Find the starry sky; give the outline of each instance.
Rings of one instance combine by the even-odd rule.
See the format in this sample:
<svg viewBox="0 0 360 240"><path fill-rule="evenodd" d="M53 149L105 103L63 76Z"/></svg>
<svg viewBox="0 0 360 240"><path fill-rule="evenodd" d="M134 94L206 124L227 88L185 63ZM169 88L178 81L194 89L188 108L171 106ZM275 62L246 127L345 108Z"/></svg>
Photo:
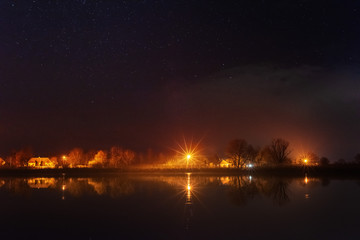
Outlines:
<svg viewBox="0 0 360 240"><path fill-rule="evenodd" d="M87 149L100 149L119 144L141 152L150 147L157 151L167 151L182 137L202 140L206 154L223 153L228 141L235 138L244 138L254 145L263 146L276 136L289 140L295 155L302 151L312 151L335 160L341 157L351 160L360 150L360 67L360 3L356 1L265 0L233 1L192 0L166 1L105 1L95 0L7 1L0 1L0 155L6 155L12 150L30 145L38 155L56 155L76 147Z"/></svg>

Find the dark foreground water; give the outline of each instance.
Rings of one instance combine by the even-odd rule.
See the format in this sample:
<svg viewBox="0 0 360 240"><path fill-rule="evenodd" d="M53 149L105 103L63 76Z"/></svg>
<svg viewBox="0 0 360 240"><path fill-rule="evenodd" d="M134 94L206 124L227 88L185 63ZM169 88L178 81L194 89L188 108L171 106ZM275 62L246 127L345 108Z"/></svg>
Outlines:
<svg viewBox="0 0 360 240"><path fill-rule="evenodd" d="M239 176L206 176L191 174L165 175L151 175L131 174L92 178L19 178L0 178L0 239L360 239L360 180L319 179L310 177L298 178L290 178Z"/></svg>

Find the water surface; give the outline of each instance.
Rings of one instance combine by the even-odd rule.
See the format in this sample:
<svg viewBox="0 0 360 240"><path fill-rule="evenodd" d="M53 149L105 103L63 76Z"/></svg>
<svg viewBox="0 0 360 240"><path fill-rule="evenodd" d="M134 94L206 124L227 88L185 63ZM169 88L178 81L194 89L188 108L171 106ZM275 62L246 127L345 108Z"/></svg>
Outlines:
<svg viewBox="0 0 360 240"><path fill-rule="evenodd" d="M0 178L0 239L7 239L216 239L347 239L359 239L360 235L358 231L360 194L359 180L320 179L311 177L295 178L240 176L215 176L196 174L159 175L128 174L89 178L69 178L65 176L58 178Z"/></svg>

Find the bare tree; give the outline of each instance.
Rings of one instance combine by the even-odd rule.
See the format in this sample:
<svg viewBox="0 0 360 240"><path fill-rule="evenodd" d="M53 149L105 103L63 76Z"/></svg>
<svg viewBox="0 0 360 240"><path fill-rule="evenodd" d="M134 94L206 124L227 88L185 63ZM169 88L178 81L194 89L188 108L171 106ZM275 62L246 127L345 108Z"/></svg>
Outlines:
<svg viewBox="0 0 360 240"><path fill-rule="evenodd" d="M133 161L135 158L135 152L134 152L131 150L128 149L124 151L123 156L123 164L126 166L130 165Z"/></svg>
<svg viewBox="0 0 360 240"><path fill-rule="evenodd" d="M115 146L110 149L110 158L109 160L110 166L118 168L120 167L124 167L129 165L133 162L135 158L135 154L132 150L126 149L125 150L120 147L117 147Z"/></svg>
<svg viewBox="0 0 360 240"><path fill-rule="evenodd" d="M73 148L68 155L67 160L67 164L71 165L70 166L70 167L74 167L81 164L84 157L84 153L82 149L80 148Z"/></svg>
<svg viewBox="0 0 360 240"><path fill-rule="evenodd" d="M234 166L238 167L236 168L241 168L245 165L247 160L246 155L248 144L244 139L235 139L231 141L230 141L227 148L226 153L226 154L231 160Z"/></svg>
<svg viewBox="0 0 360 240"><path fill-rule="evenodd" d="M270 153L269 148L267 145L266 147L262 148L258 153L255 159L257 165L260 166L264 165L269 164L273 161L272 160Z"/></svg>
<svg viewBox="0 0 360 240"><path fill-rule="evenodd" d="M33 157L33 153L31 148L29 147L25 148L24 148L18 151L13 151L11 155L9 157L8 155L7 161L11 167L22 167L27 166L27 163L30 158Z"/></svg>
<svg viewBox="0 0 360 240"><path fill-rule="evenodd" d="M316 153L310 152L309 151L308 156L309 160L311 164L319 164L320 159L318 155Z"/></svg>
<svg viewBox="0 0 360 240"><path fill-rule="evenodd" d="M249 144L246 149L245 156L245 157L249 163L254 163L252 164L256 163L256 160L257 156L260 151L258 148L254 148L251 144Z"/></svg>
<svg viewBox="0 0 360 240"><path fill-rule="evenodd" d="M291 152L289 149L289 142L283 139L279 138L275 139L273 139L272 142L268 148L272 161L276 164L283 164L289 162L290 162L289 156Z"/></svg>
<svg viewBox="0 0 360 240"><path fill-rule="evenodd" d="M112 167L119 168L121 165L121 161L123 150L122 148L117 146L113 146L110 150L110 154L109 165Z"/></svg>

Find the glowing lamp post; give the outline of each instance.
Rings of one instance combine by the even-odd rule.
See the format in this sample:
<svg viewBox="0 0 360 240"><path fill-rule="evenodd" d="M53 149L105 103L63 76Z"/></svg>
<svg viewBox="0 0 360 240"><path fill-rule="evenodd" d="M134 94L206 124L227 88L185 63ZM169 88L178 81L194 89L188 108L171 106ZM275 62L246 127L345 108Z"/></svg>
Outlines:
<svg viewBox="0 0 360 240"><path fill-rule="evenodd" d="M187 164L187 168L188 168L190 159L191 159L191 155L189 154L187 154L186 157Z"/></svg>

